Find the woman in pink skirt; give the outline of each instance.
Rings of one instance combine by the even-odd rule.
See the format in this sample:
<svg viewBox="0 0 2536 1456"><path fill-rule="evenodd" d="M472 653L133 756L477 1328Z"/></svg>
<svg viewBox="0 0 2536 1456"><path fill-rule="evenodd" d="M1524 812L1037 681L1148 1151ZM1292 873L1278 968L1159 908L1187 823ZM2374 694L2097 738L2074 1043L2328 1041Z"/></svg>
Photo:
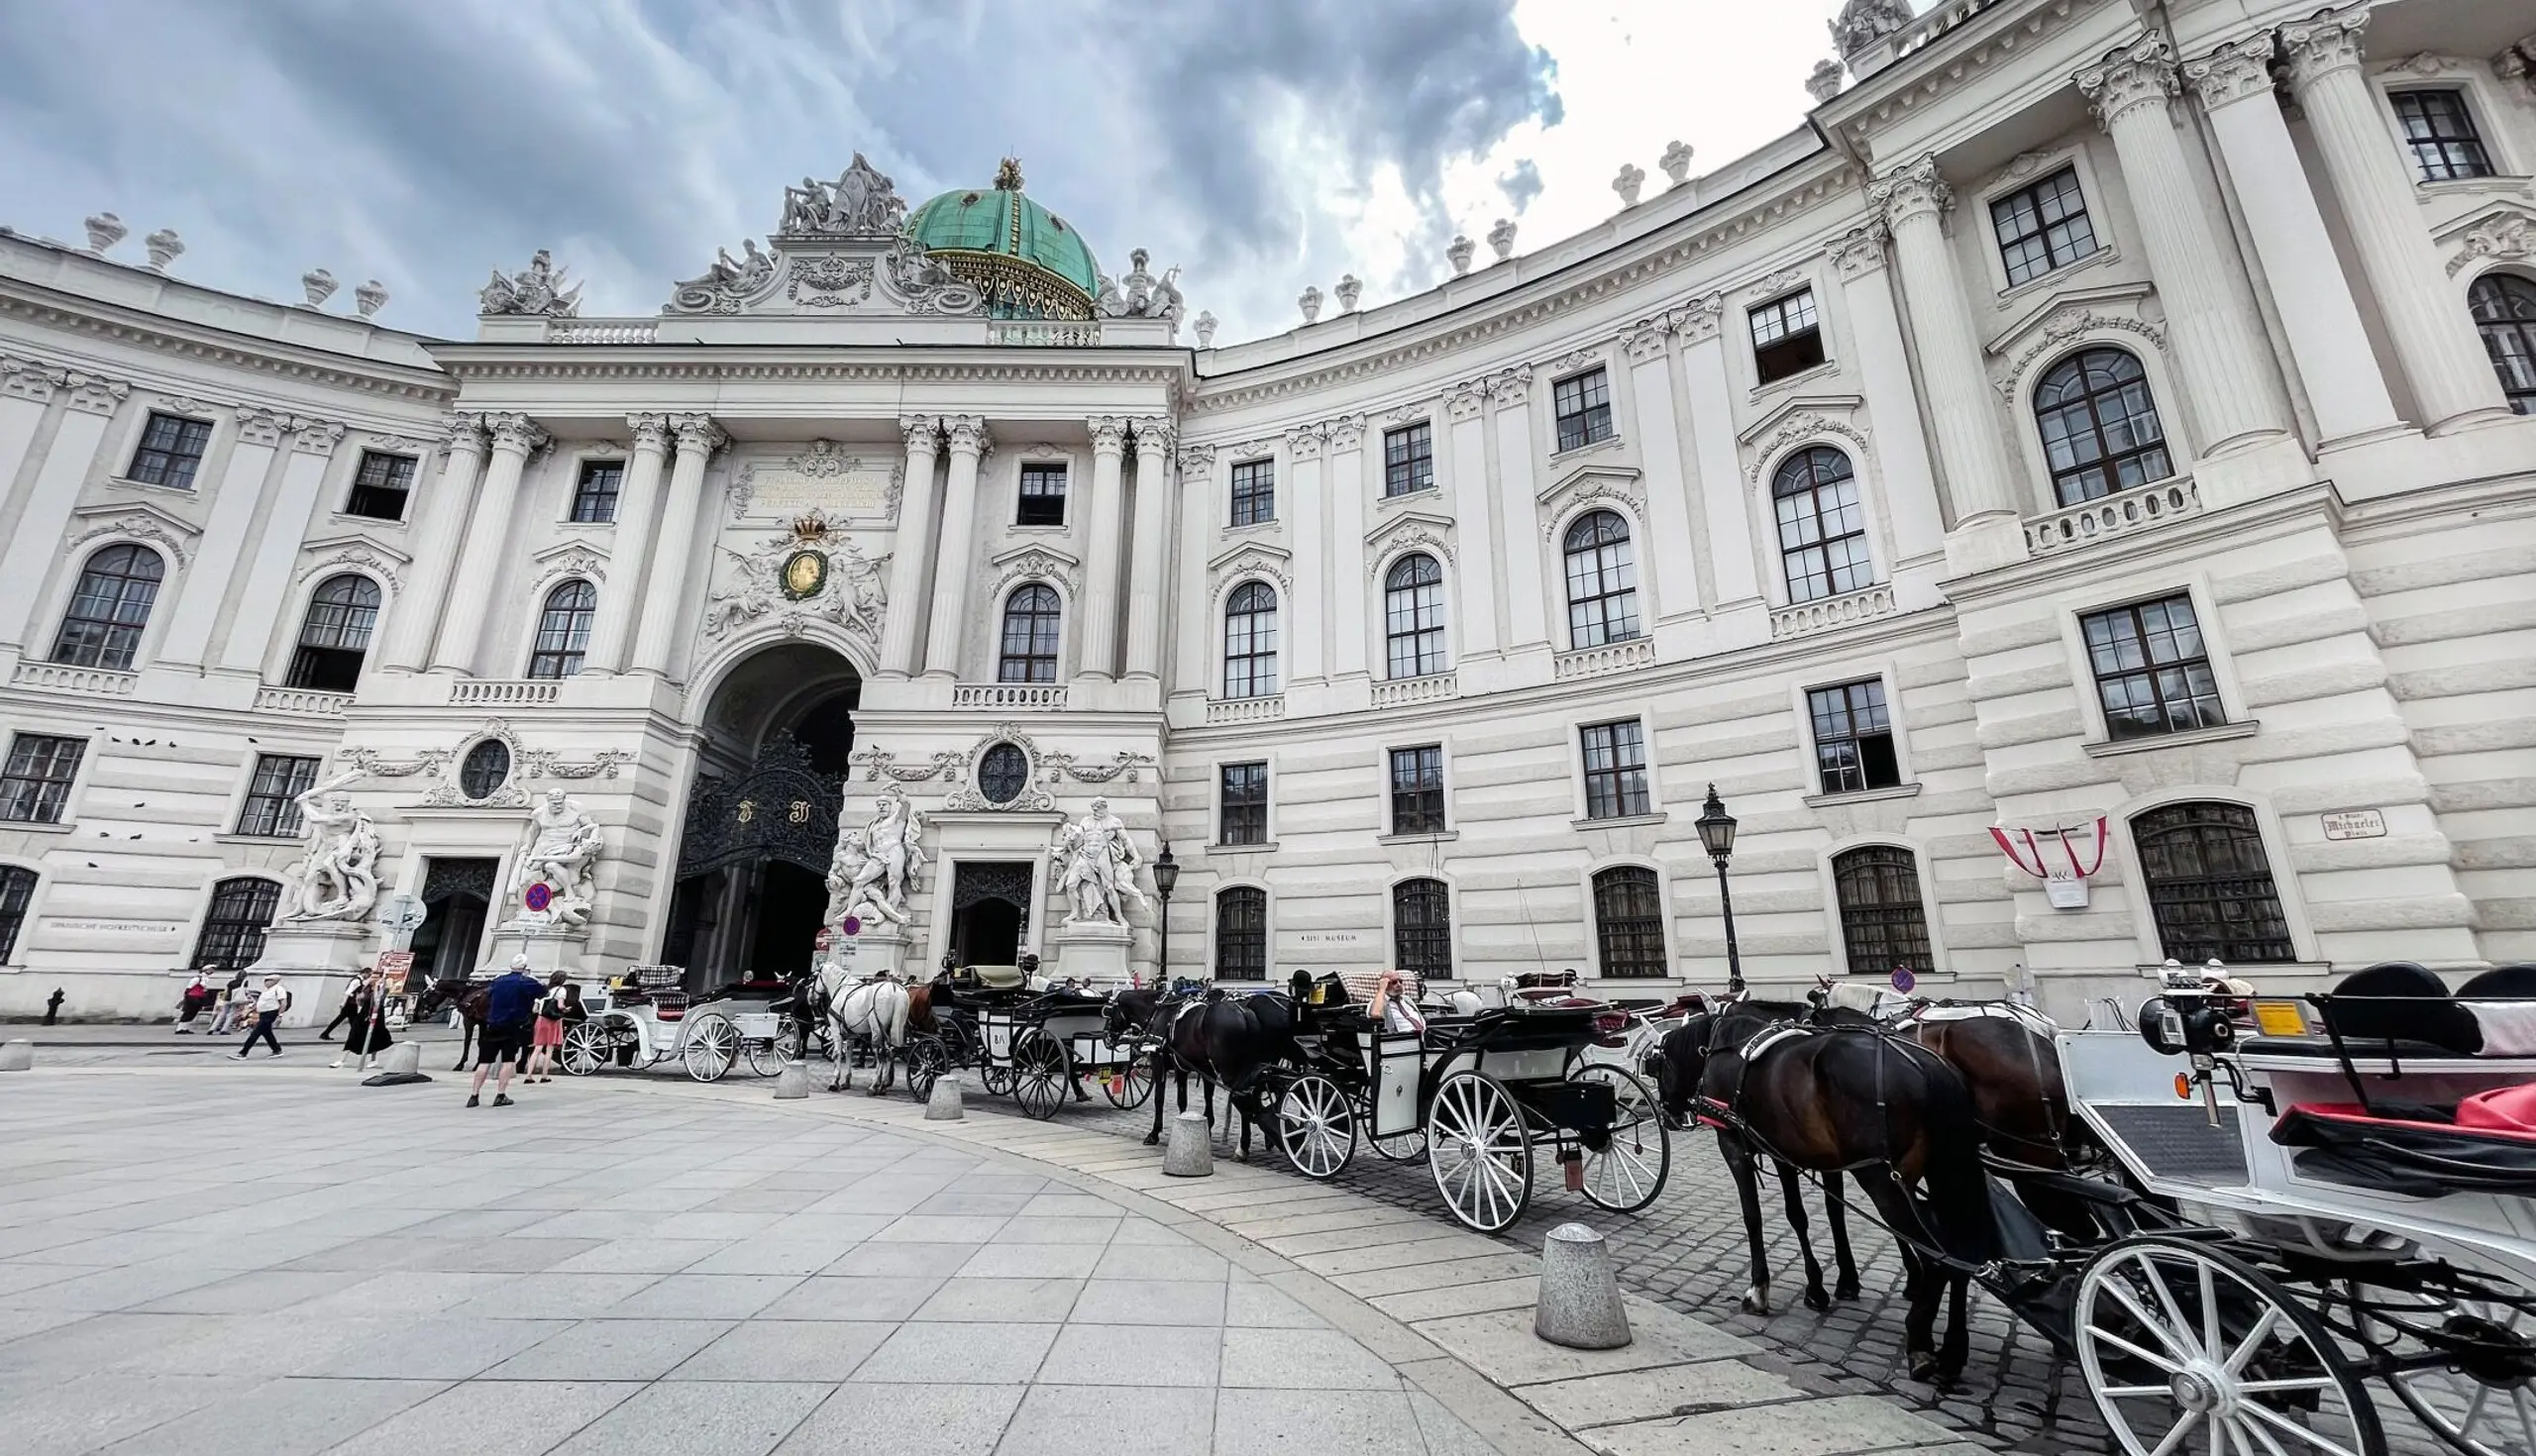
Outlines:
<svg viewBox="0 0 2536 1456"><path fill-rule="evenodd" d="M569 987L566 973L559 971L550 976L547 994L538 1004L534 1021L531 1055L525 1070L527 1082L551 1082L555 1063L564 1041Z"/></svg>

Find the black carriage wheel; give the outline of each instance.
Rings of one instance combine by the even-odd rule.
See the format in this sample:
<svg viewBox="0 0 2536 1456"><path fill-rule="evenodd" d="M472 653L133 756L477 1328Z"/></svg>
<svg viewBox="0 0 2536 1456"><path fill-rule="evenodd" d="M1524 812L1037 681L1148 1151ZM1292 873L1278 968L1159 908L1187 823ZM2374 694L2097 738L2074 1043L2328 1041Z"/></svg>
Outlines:
<svg viewBox="0 0 2536 1456"><path fill-rule="evenodd" d="M606 1036L597 1020L586 1020L574 1024L567 1030L561 1050L560 1063L569 1076L583 1077L593 1075L608 1063L610 1052Z"/></svg>
<svg viewBox="0 0 2536 1456"><path fill-rule="evenodd" d="M2386 1456L2387 1449L2375 1407L2333 1333L2286 1290L2252 1265L2207 1243L2152 1234L2120 1241L2098 1252L2079 1279L2072 1315L2073 1339L2090 1394L2125 1456L2210 1450L2298 1452L2305 1456Z"/></svg>
<svg viewBox="0 0 2536 1456"><path fill-rule="evenodd" d="M1615 1212L1635 1212L1648 1205L1660 1195L1669 1173L1669 1139L1655 1095L1639 1078L1615 1065L1596 1063L1576 1068L1570 1075L1571 1082L1610 1084L1615 1093L1614 1118L1608 1130L1582 1129L1582 1196L1598 1206Z"/></svg>
<svg viewBox="0 0 2536 1456"><path fill-rule="evenodd" d="M2347 1281L2343 1287L2355 1329L2378 1358L2377 1374L2417 1419L2450 1447L2469 1456L2520 1456L2536 1449L2536 1300L2516 1289L2401 1290Z"/></svg>
<svg viewBox="0 0 2536 1456"><path fill-rule="evenodd" d="M1335 1176L1351 1160L1357 1138L1354 1115L1344 1092L1328 1077L1313 1072L1290 1081L1276 1105L1276 1128L1279 1144L1292 1167L1310 1178L1323 1182Z"/></svg>
<svg viewBox="0 0 2536 1456"><path fill-rule="evenodd" d="M1062 1104L1071 1082L1069 1059L1065 1048L1043 1030L1034 1027L1020 1034L1014 1045L1010 1073L1011 1092L1025 1115L1041 1120L1051 1118Z"/></svg>
<svg viewBox="0 0 2536 1456"><path fill-rule="evenodd" d="M779 1076L787 1061L792 1059L786 1035L780 1035L774 1038L754 1039L745 1042L747 1059L752 1073L761 1078Z"/></svg>
<svg viewBox="0 0 2536 1456"><path fill-rule="evenodd" d="M1101 1075L1100 1081L1105 1094L1113 1106L1123 1109L1139 1108L1154 1092L1150 1060L1138 1054L1122 1065Z"/></svg>
<svg viewBox="0 0 2536 1456"><path fill-rule="evenodd" d="M1411 1131L1386 1138L1367 1137L1364 1144L1378 1156L1391 1163L1414 1164L1425 1161L1428 1155L1426 1136L1423 1129L1412 1129Z"/></svg>
<svg viewBox="0 0 2536 1456"><path fill-rule="evenodd" d="M951 1067L951 1054L940 1037L916 1034L904 1044L905 1073L910 1094L918 1102L928 1101L934 1086L941 1075Z"/></svg>
<svg viewBox="0 0 2536 1456"><path fill-rule="evenodd" d="M1429 1171L1451 1213L1464 1224L1483 1233L1497 1233L1516 1222L1528 1207L1532 1190L1532 1140L1525 1113L1502 1085L1478 1072L1459 1072L1445 1079L1437 1088L1426 1118Z"/></svg>

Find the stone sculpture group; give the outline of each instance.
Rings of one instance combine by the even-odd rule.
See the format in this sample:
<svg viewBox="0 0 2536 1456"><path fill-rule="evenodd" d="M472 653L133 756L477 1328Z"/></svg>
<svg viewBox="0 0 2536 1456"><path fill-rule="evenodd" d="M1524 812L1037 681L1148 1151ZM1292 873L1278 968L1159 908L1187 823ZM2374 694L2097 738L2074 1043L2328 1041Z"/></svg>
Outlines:
<svg viewBox="0 0 2536 1456"><path fill-rule="evenodd" d="M510 923L576 928L585 925L592 906L595 864L603 847L600 824L561 789L552 789L531 813L506 890L507 901L519 907ZM530 908L530 887L541 884L549 891L544 909Z"/></svg>

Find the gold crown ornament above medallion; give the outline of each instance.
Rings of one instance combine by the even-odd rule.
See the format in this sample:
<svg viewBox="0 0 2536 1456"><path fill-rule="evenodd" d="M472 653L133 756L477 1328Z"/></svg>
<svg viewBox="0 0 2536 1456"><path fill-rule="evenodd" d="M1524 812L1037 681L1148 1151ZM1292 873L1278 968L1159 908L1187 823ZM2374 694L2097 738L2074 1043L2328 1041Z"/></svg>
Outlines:
<svg viewBox="0 0 2536 1456"><path fill-rule="evenodd" d="M813 510L795 518L791 524L791 531L795 540L805 543L817 543L825 540L832 528L824 516Z"/></svg>

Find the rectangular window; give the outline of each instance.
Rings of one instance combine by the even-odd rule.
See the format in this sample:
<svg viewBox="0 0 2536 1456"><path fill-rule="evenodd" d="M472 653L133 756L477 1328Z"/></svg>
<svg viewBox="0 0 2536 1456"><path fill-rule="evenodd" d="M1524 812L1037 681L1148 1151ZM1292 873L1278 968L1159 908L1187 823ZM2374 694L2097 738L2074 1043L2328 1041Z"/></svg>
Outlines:
<svg viewBox="0 0 2536 1456"><path fill-rule="evenodd" d="M1264 763L1222 765L1220 772L1220 843L1227 845L1261 845L1268 840L1268 770Z"/></svg>
<svg viewBox="0 0 2536 1456"><path fill-rule="evenodd" d="M1586 727L1582 729L1588 819L1603 819L1638 816L1650 813L1641 726L1637 718Z"/></svg>
<svg viewBox="0 0 2536 1456"><path fill-rule="evenodd" d="M2112 740L2123 740L2223 724L2226 719L2189 596L2180 593L2167 598L2087 614L2080 621Z"/></svg>
<svg viewBox="0 0 2536 1456"><path fill-rule="evenodd" d="M1396 835L1439 834L1446 830L1441 746L1431 745L1389 751L1392 833Z"/></svg>
<svg viewBox="0 0 2536 1456"><path fill-rule="evenodd" d="M576 523L611 523L615 521L625 470L624 461L593 461L582 462L573 504L571 520Z"/></svg>
<svg viewBox="0 0 2536 1456"><path fill-rule="evenodd" d="M127 479L187 490L194 487L194 478L206 449L212 427L209 422L154 412L149 415L142 439L126 474Z"/></svg>
<svg viewBox="0 0 2536 1456"><path fill-rule="evenodd" d="M1766 384L1808 369L1826 361L1814 296L1810 287L1749 309L1748 320L1758 382Z"/></svg>
<svg viewBox="0 0 2536 1456"><path fill-rule="evenodd" d="M1069 471L1064 464L1024 464L1020 472L1015 524L1025 526L1064 526Z"/></svg>
<svg viewBox="0 0 2536 1456"><path fill-rule="evenodd" d="M1270 522L1275 519L1274 484L1274 464L1270 459L1235 463L1231 470L1231 526L1238 527Z"/></svg>
<svg viewBox="0 0 2536 1456"><path fill-rule="evenodd" d="M1384 433L1385 496L1397 496L1426 490L1434 486L1431 423L1423 421Z"/></svg>
<svg viewBox="0 0 2536 1456"><path fill-rule="evenodd" d="M365 451L344 513L356 516L392 521L402 521L414 481L418 462L412 457Z"/></svg>
<svg viewBox="0 0 2536 1456"><path fill-rule="evenodd" d="M2491 176L2494 171L2460 90L2409 90L2395 93L2390 97L2420 180L2433 181Z"/></svg>
<svg viewBox="0 0 2536 1456"><path fill-rule="evenodd" d="M4 769L0 771L0 821L53 824L59 822L86 746L85 739L21 733L13 739Z"/></svg>
<svg viewBox="0 0 2536 1456"><path fill-rule="evenodd" d="M1809 690L1808 695L1822 792L1829 794L1897 786L1901 780L1881 680L1868 680Z"/></svg>
<svg viewBox="0 0 2536 1456"><path fill-rule="evenodd" d="M2098 248L2073 167L2064 169L1990 203L1993 226L2010 286L2017 285L2095 253Z"/></svg>
<svg viewBox="0 0 2536 1456"><path fill-rule="evenodd" d="M303 831L301 815L295 799L314 785L321 761L316 757L258 755L249 793L242 807L236 831L240 835L296 839Z"/></svg>
<svg viewBox="0 0 2536 1456"><path fill-rule="evenodd" d="M1216 896L1215 975L1218 981L1260 981L1266 978L1268 966L1266 926L1266 891L1254 886L1229 886Z"/></svg>
<svg viewBox="0 0 2536 1456"><path fill-rule="evenodd" d="M1613 437L1615 431L1610 402L1607 370L1598 367L1556 382L1552 390L1558 452L1566 452Z"/></svg>

